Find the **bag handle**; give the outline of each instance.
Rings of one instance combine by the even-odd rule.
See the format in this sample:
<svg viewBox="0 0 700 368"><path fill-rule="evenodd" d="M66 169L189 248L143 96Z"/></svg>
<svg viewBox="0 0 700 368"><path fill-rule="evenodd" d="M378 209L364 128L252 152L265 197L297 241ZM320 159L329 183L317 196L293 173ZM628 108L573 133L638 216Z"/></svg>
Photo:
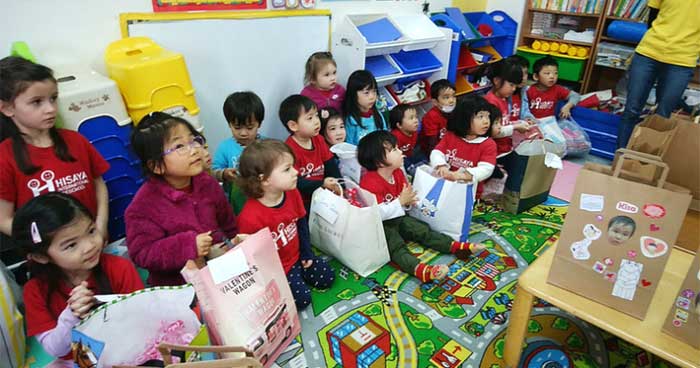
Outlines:
<svg viewBox="0 0 700 368"><path fill-rule="evenodd" d="M216 368L241 367L251 367L262 368L262 364L253 357L253 353L244 347L236 346L196 346L180 345L165 343L159 343L158 349L162 356L166 367ZM201 352L224 353L244 353L246 357L238 358L231 358L209 361L182 363L172 364L172 350L183 351Z"/></svg>
<svg viewBox="0 0 700 368"><path fill-rule="evenodd" d="M666 182L670 167L657 156L645 153L639 152L624 148L620 148L615 152L616 161L613 172L613 177L619 177L622 170L623 163L625 159L631 160L635 160L659 167L662 169L661 175L657 180L656 187L662 188ZM616 158L619 154L619 159Z"/></svg>

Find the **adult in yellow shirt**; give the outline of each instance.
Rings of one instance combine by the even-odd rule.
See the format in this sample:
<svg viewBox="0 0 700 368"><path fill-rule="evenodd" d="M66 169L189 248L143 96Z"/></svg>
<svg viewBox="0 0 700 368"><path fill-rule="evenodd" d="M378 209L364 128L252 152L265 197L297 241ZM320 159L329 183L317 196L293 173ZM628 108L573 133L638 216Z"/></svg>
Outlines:
<svg viewBox="0 0 700 368"><path fill-rule="evenodd" d="M652 88L656 82L656 101L658 105L656 113L667 118L678 105L692 75L700 54L700 0L649 0L647 4L650 10L648 23L650 27L637 47L630 66L625 109L619 126L617 144L618 148L626 146Z"/></svg>

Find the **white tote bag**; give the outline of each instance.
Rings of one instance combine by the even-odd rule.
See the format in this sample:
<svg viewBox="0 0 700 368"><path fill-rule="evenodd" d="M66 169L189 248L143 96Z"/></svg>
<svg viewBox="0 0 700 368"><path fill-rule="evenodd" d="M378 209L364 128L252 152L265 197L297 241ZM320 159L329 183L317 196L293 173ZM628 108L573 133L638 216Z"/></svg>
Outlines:
<svg viewBox="0 0 700 368"><path fill-rule="evenodd" d="M362 207L357 207L349 203L348 200L323 188L319 188L313 193L309 221L311 242L321 250L337 259L355 272L364 277L375 271L387 263L390 259L380 213L376 201L376 197L353 182L345 180L346 191L356 191L357 195L356 199Z"/></svg>
<svg viewBox="0 0 700 368"><path fill-rule="evenodd" d="M469 235L474 199L474 185L470 183L455 182L434 176L432 168L427 165L422 165L416 171L413 182L413 188L417 193L419 202L409 211L409 215L427 223L431 229L449 236L457 241L466 241Z"/></svg>
<svg viewBox="0 0 700 368"><path fill-rule="evenodd" d="M339 159L339 169L342 177L346 177L359 184L363 169L357 159L357 146L343 142L333 145L330 149Z"/></svg>

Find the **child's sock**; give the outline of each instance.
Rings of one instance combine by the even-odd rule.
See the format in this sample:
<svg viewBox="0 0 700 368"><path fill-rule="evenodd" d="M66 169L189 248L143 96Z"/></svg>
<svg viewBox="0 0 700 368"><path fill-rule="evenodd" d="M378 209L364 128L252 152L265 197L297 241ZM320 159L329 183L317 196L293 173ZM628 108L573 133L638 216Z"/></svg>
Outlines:
<svg viewBox="0 0 700 368"><path fill-rule="evenodd" d="M447 275L448 271L448 267L444 265L428 265L424 263L419 263L416 267L414 271L415 275L420 281L424 283L439 279L441 279Z"/></svg>
<svg viewBox="0 0 700 368"><path fill-rule="evenodd" d="M450 252L455 255L458 259L463 260L467 260L471 256L477 254L485 249L485 245L479 243L461 242L453 241L451 247Z"/></svg>

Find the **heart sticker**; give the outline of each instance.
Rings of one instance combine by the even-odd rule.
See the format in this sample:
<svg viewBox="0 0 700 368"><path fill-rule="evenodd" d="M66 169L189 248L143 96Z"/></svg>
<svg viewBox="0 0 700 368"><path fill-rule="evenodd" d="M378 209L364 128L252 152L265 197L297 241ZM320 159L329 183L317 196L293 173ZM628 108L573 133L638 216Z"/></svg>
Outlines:
<svg viewBox="0 0 700 368"><path fill-rule="evenodd" d="M655 232L660 230L660 227L658 225L654 224L650 224L650 230L651 232Z"/></svg>
<svg viewBox="0 0 700 368"><path fill-rule="evenodd" d="M668 252L669 248L666 242L662 240L656 238L645 236L640 237L640 247L643 255L649 258L655 258L660 257L664 255Z"/></svg>
<svg viewBox="0 0 700 368"><path fill-rule="evenodd" d="M633 259L636 258L637 254L637 252L633 250L629 250L627 253L628 257Z"/></svg>
<svg viewBox="0 0 700 368"><path fill-rule="evenodd" d="M645 279L643 279L642 278L641 283L643 287L647 287L651 285L652 283L649 281Z"/></svg>
<svg viewBox="0 0 700 368"><path fill-rule="evenodd" d="M614 282L616 278L616 273L614 272L609 272L609 271L604 273L604 277L607 281L612 282Z"/></svg>
<svg viewBox="0 0 700 368"><path fill-rule="evenodd" d="M658 219L664 217L666 213L666 211L664 207L658 204L645 204L643 207L643 211L644 215L653 219Z"/></svg>

